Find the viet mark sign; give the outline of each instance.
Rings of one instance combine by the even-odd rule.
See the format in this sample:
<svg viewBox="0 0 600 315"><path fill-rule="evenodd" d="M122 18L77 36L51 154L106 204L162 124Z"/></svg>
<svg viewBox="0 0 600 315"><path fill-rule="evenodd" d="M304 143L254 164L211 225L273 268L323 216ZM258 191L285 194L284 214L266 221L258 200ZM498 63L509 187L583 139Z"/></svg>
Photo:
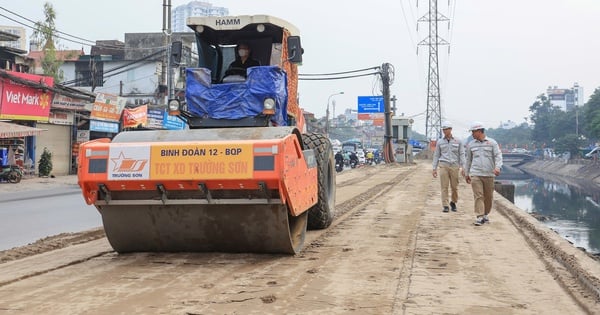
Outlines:
<svg viewBox="0 0 600 315"><path fill-rule="evenodd" d="M28 81L33 85L39 85L40 87L37 88L15 82L9 78L0 78L0 92L2 95L0 99L0 119L27 120L48 121L52 97L52 92L46 89L42 88L42 86L53 87L54 83L52 77L29 74L16 72L6 71L7 74L16 78L15 81L19 80Z"/></svg>

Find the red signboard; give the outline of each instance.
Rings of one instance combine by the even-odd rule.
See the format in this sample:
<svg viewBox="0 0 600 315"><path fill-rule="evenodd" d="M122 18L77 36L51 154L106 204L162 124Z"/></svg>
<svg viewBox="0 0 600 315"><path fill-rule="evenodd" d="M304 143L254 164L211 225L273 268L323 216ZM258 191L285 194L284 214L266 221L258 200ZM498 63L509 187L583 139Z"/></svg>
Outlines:
<svg viewBox="0 0 600 315"><path fill-rule="evenodd" d="M358 119L361 120L371 120L373 125L376 126L384 126L385 113L358 113Z"/></svg>
<svg viewBox="0 0 600 315"><path fill-rule="evenodd" d="M35 88L14 82L8 78L0 78L0 85L1 95L0 102L0 119L27 120L48 121L48 119L52 97L52 92L39 88ZM51 77L15 72L7 71L9 75L19 78L23 80L30 81L34 84L42 84L52 88L54 79Z"/></svg>
<svg viewBox="0 0 600 315"><path fill-rule="evenodd" d="M384 126L384 119L373 119L373 126Z"/></svg>
<svg viewBox="0 0 600 315"><path fill-rule="evenodd" d="M123 127L126 128L136 127L140 125L146 127L148 118L147 115L147 105L143 105L132 109L123 109Z"/></svg>

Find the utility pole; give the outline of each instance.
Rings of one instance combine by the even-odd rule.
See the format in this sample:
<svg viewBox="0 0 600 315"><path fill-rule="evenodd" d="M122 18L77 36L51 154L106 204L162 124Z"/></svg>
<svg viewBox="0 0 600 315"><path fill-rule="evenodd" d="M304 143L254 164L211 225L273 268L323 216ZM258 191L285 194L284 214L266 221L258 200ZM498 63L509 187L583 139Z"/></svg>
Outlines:
<svg viewBox="0 0 600 315"><path fill-rule="evenodd" d="M164 44L167 50L163 64L162 79L163 84L167 87L167 91L165 97L164 104L167 104L169 99L171 96L171 67L170 63L171 49L171 37L172 33L171 26L171 0L163 0L163 24L162 31L165 36L164 40Z"/></svg>
<svg viewBox="0 0 600 315"><path fill-rule="evenodd" d="M429 33L428 37L422 40L418 45L424 45L429 46L429 60L428 83L426 130L426 135L429 140L441 138L441 103L439 77L438 54L438 49L439 45L448 45L449 43L438 36L438 22L443 21L449 21L449 19L438 12L437 0L429 0L429 11L417 21L420 22L428 22L429 26Z"/></svg>
<svg viewBox="0 0 600 315"><path fill-rule="evenodd" d="M380 73L382 81L382 92L384 103L385 125L385 129L383 153L384 159L386 163L390 163L395 162L393 145L392 144L392 122L391 118L392 114L390 102L390 86L392 83L393 78L392 77L392 70L389 63L384 63L381 67L381 71Z"/></svg>
<svg viewBox="0 0 600 315"><path fill-rule="evenodd" d="M326 132L327 137L329 137L329 130L330 122L329 124L330 114L330 110L329 112L331 98L336 95L340 95L345 93L342 91L340 92L331 94L328 98L327 102L326 111L325 134Z"/></svg>

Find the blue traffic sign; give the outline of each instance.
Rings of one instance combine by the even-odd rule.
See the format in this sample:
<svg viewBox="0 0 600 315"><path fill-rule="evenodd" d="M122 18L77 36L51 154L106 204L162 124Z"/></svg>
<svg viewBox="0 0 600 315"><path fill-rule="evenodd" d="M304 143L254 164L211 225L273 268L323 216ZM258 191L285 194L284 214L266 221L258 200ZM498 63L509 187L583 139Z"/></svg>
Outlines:
<svg viewBox="0 0 600 315"><path fill-rule="evenodd" d="M383 96L358 96L358 113L384 113L384 103Z"/></svg>

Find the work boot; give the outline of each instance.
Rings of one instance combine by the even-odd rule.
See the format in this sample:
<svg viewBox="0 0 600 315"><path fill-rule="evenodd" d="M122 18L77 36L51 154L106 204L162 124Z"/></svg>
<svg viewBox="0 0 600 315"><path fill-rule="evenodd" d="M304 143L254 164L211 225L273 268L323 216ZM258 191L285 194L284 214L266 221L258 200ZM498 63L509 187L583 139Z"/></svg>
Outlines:
<svg viewBox="0 0 600 315"><path fill-rule="evenodd" d="M449 212L449 207L448 206L444 206L443 208L443 212Z"/></svg>
<svg viewBox="0 0 600 315"><path fill-rule="evenodd" d="M483 216L478 216L474 224L476 226L480 226L484 224L485 223L484 218Z"/></svg>
<svg viewBox="0 0 600 315"><path fill-rule="evenodd" d="M451 201L450 203L450 207L453 212L456 212L457 210L456 204L455 203Z"/></svg>

